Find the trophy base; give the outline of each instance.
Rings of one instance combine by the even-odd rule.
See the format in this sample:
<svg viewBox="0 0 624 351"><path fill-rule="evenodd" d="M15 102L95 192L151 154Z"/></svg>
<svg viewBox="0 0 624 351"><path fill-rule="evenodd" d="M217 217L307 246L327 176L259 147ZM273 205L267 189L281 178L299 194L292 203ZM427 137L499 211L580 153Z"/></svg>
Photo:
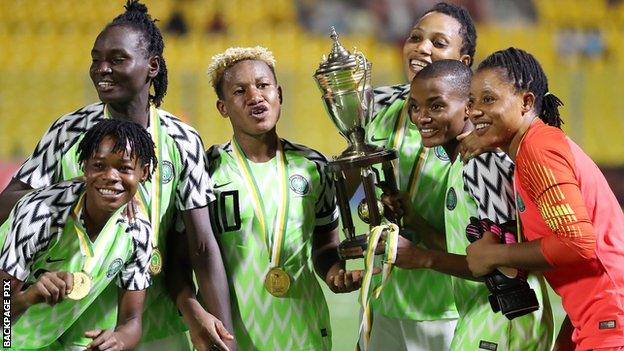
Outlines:
<svg viewBox="0 0 624 351"><path fill-rule="evenodd" d="M365 253L368 248L368 235L362 234L345 240L340 243L338 247L338 253L341 260L345 260L363 258ZM375 251L375 255L379 255L384 253L385 249L385 245L378 245Z"/></svg>
<svg viewBox="0 0 624 351"><path fill-rule="evenodd" d="M382 149L380 148L371 153L365 153L353 150L348 150L342 153L340 157L329 162L328 165L330 171L339 171L347 169L361 168L393 160L397 158L397 152L393 149Z"/></svg>

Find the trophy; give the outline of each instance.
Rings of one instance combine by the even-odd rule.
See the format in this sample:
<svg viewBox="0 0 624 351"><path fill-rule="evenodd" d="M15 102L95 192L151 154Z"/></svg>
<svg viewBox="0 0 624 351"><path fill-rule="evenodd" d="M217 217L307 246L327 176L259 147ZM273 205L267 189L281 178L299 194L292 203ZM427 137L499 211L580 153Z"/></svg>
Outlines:
<svg viewBox="0 0 624 351"><path fill-rule="evenodd" d="M360 51L351 53L340 44L335 30L332 26L330 36L333 41L331 53L324 57L314 76L323 96L324 105L332 121L342 136L347 140L348 148L328 163L328 170L336 185L336 195L344 232L346 239L339 245L339 254L342 259L346 259L362 257L368 246L367 234L356 235L346 188L346 172L359 172L365 195L358 207L358 216L372 228L381 224L383 213L383 206L375 195L375 171L372 166L380 163L385 181L393 190L397 190L392 160L397 158L396 150L382 148L366 143L364 125L370 121L373 101L373 90L371 84L371 64Z"/></svg>

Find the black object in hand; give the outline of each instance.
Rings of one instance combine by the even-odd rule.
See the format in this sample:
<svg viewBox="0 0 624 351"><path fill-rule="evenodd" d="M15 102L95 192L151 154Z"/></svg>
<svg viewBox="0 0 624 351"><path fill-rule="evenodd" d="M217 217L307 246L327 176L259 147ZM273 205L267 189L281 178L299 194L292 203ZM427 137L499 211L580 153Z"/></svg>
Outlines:
<svg viewBox="0 0 624 351"><path fill-rule="evenodd" d="M500 312L510 320L517 317L530 313L539 309L539 304L535 292L526 281L527 273L521 270L511 269L506 275L498 269L484 277L486 285L491 294L488 298L493 311ZM486 231L490 231L498 237L501 243L506 244L515 242L515 236L510 231L488 219L478 219L471 216L470 223L466 229L466 234L469 241L473 242L481 238Z"/></svg>

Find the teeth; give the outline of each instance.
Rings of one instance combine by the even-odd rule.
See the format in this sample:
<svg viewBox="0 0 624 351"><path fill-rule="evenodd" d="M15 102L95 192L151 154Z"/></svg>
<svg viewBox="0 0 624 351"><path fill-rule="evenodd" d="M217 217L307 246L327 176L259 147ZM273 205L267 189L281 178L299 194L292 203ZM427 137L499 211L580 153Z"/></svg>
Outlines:
<svg viewBox="0 0 624 351"><path fill-rule="evenodd" d="M110 189L99 189L99 192L104 195L114 195L118 192L117 191Z"/></svg>
<svg viewBox="0 0 624 351"><path fill-rule="evenodd" d="M491 124L487 123L479 123L475 125L475 129L478 130L488 127Z"/></svg>
<svg viewBox="0 0 624 351"><path fill-rule="evenodd" d="M109 87L113 85L113 83L111 82L106 82L102 81L104 82L98 82L98 86L103 87Z"/></svg>
<svg viewBox="0 0 624 351"><path fill-rule="evenodd" d="M259 109L254 109L251 111L253 115L260 115L267 111L267 109L263 108L257 108Z"/></svg>
<svg viewBox="0 0 624 351"><path fill-rule="evenodd" d="M420 61L413 59L409 61L410 66L414 69L420 70L420 69L424 68L427 64L421 61Z"/></svg>
<svg viewBox="0 0 624 351"><path fill-rule="evenodd" d="M425 133L430 133L436 130L434 129L428 128L424 128L420 130L422 131L420 132Z"/></svg>

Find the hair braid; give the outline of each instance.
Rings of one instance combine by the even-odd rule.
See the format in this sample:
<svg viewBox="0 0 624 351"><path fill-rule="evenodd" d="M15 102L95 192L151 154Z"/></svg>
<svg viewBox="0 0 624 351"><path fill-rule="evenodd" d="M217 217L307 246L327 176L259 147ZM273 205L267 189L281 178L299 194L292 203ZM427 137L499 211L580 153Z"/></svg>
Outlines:
<svg viewBox="0 0 624 351"><path fill-rule="evenodd" d="M149 99L152 103L158 107L160 106L167 92L168 78L168 74L167 67L163 53L165 45L160 29L156 26L155 22L149 14L146 6L137 0L128 0L125 6L126 11L122 14L117 16L113 21L108 24L106 28L114 26L127 26L141 32L146 51L146 56L159 56L160 66L159 71L151 82L154 88L154 95L150 94Z"/></svg>
<svg viewBox="0 0 624 351"><path fill-rule="evenodd" d="M136 157L141 163L141 165L149 165L148 174L148 180L157 164L157 158L155 154L153 141L146 129L137 123L125 120L117 119L105 119L94 126L86 132L84 137L80 142L78 146L78 160L81 164L85 162L97 152L98 146L107 135L115 140L115 144L112 150L114 153L126 151L127 147L129 147L131 155Z"/></svg>

